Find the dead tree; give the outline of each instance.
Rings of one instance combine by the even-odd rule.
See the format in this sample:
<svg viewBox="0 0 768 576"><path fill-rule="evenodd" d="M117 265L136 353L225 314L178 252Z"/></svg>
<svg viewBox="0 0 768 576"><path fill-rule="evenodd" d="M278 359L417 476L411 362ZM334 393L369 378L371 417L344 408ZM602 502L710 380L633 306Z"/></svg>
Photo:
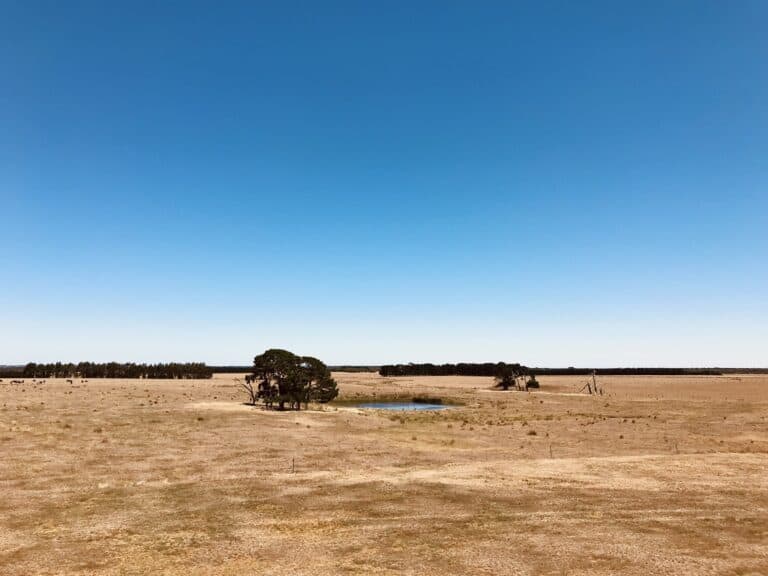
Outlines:
<svg viewBox="0 0 768 576"><path fill-rule="evenodd" d="M594 393L595 394L599 394L600 396L604 395L604 390L602 386L598 386L598 384L596 380L596 370L592 370L592 386Z"/></svg>
<svg viewBox="0 0 768 576"><path fill-rule="evenodd" d="M235 379L241 387L245 389L249 396L250 402L248 404L255 405L259 395L258 387L254 385L254 378L250 375L245 375L245 381L243 381L238 378Z"/></svg>
<svg viewBox="0 0 768 576"><path fill-rule="evenodd" d="M583 392L585 388L590 395L604 395L604 390L600 385L599 387L596 378L596 370L593 370L591 374L592 378L590 382L589 379L579 391L579 392Z"/></svg>

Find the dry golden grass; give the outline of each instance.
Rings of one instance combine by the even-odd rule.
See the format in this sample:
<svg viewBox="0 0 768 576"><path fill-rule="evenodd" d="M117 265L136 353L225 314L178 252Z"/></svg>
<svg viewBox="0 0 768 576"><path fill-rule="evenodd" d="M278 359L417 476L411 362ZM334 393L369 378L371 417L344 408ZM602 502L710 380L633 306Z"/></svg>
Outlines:
<svg viewBox="0 0 768 576"><path fill-rule="evenodd" d="M370 374L337 374L344 400L430 395L464 404L459 408L433 413L395 413L360 411L342 403L302 413L275 413L246 407L229 374L206 381L47 381L45 385L0 383L0 574L263 574L267 575L406 574L768 574L768 376L689 377L614 377L601 379L608 397L575 395L585 378L541 377L542 390L534 393L493 391L490 379L450 377L385 379Z"/></svg>

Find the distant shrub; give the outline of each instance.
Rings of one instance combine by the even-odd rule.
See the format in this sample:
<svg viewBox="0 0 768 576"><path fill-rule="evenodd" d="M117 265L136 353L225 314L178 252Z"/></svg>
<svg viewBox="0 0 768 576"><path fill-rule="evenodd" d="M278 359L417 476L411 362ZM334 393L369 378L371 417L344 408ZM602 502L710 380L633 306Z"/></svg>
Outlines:
<svg viewBox="0 0 768 576"><path fill-rule="evenodd" d="M412 403L423 404L442 404L442 399L437 397L416 397L412 398Z"/></svg>

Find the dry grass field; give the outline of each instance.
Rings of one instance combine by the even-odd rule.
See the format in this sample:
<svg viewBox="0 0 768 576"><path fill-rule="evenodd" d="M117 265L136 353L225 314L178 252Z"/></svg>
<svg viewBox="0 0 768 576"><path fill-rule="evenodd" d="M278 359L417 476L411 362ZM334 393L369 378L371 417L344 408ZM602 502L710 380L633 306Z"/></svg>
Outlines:
<svg viewBox="0 0 768 576"><path fill-rule="evenodd" d="M450 574L473 575L540 574L768 574L768 376L731 375L722 377L606 377L601 380L609 395L598 398L576 394L585 377L542 377L539 392L494 391L490 379L458 377L385 378L369 374L338 374L342 402L297 413L278 413L245 406L230 374L205 381L49 380L44 385L0 383L0 574L170 574L229 575ZM352 400L417 395L437 396L462 406L433 413L364 411L351 407Z"/></svg>

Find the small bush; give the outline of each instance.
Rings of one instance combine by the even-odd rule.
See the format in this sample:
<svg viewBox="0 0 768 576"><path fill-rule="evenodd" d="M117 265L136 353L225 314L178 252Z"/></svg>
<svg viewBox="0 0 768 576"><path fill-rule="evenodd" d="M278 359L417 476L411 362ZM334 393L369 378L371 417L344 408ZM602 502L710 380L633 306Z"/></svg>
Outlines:
<svg viewBox="0 0 768 576"><path fill-rule="evenodd" d="M413 403L422 404L438 404L438 405L442 404L442 399L435 397L413 397L412 400Z"/></svg>

